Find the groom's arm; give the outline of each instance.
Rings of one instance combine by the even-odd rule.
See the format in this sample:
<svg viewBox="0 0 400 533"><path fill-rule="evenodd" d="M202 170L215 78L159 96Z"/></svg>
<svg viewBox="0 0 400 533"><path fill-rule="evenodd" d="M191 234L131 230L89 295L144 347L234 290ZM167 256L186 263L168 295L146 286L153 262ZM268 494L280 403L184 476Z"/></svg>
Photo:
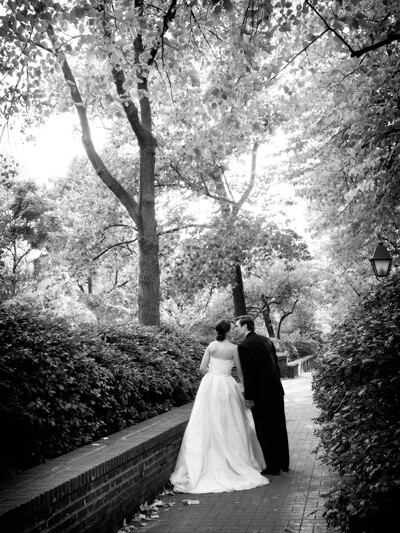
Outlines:
<svg viewBox="0 0 400 533"><path fill-rule="evenodd" d="M244 396L245 400L249 400L254 401L255 395L256 371L254 363L253 356L250 350L243 346L239 345L238 348L239 357L242 369L243 376L244 390Z"/></svg>

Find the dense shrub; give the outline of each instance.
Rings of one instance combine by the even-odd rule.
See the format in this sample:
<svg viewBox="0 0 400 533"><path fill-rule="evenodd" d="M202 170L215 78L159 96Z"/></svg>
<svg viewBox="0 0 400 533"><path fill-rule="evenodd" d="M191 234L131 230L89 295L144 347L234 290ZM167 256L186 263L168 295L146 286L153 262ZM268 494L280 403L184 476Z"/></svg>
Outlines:
<svg viewBox="0 0 400 533"><path fill-rule="evenodd" d="M279 340L273 339L273 341L278 352L280 352L286 354L287 358L288 361L292 361L298 358L299 356L297 350L294 345L290 340Z"/></svg>
<svg viewBox="0 0 400 533"><path fill-rule="evenodd" d="M104 436L193 400L200 378L198 368L205 347L192 338L170 328L153 328L137 326L107 330L71 328L47 315L37 316L29 309L20 306L4 307L0 309L0 424L3 436L0 442L1 470L25 469L51 458L70 451Z"/></svg>
<svg viewBox="0 0 400 533"><path fill-rule="evenodd" d="M289 361L293 361L299 358L307 356L316 354L320 348L320 343L313 339L303 338L297 337L280 340L274 340L277 350L286 353Z"/></svg>
<svg viewBox="0 0 400 533"><path fill-rule="evenodd" d="M380 533L391 530L397 519L397 506L400 499L400 281L398 275L388 283L384 283L372 294L365 298L336 330L331 339L327 352L320 360L313 381L314 400L321 411L317 420L323 460L331 465L343 477L337 492L328 502L326 516L330 525L337 526L344 532Z"/></svg>
<svg viewBox="0 0 400 533"><path fill-rule="evenodd" d="M296 348L299 359L300 358L315 354L318 352L320 345L316 340L310 339L298 339L294 341L294 347Z"/></svg>

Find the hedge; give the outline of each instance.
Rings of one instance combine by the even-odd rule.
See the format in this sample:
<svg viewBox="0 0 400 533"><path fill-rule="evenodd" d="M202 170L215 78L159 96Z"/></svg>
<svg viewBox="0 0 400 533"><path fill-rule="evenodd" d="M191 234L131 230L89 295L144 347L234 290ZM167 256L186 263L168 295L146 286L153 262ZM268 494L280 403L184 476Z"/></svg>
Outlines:
<svg viewBox="0 0 400 533"><path fill-rule="evenodd" d="M0 441L0 468L3 474L25 469L67 452L192 400L197 389L200 377L198 368L204 349L203 345L188 335L170 328L156 328L133 326L104 329L96 328L72 328L42 312L40 317L30 309L19 305L0 308L0 425L3 437Z"/></svg>
<svg viewBox="0 0 400 533"><path fill-rule="evenodd" d="M278 350L282 351L287 353L289 361L293 361L297 359L311 355L316 355L320 348L320 343L313 339L307 338L303 339L295 338L291 338L287 339L274 341Z"/></svg>
<svg viewBox="0 0 400 533"><path fill-rule="evenodd" d="M388 282L384 283L362 301L336 330L324 356L319 358L313 380L313 397L320 410L317 433L321 441L320 451L323 461L331 465L341 478L338 489L328 501L326 511L328 523L344 532L361 533L379 533L390 530L397 521L397 506L400 501L400 276L395 276Z"/></svg>
<svg viewBox="0 0 400 533"><path fill-rule="evenodd" d="M299 339L294 341L294 345L297 351L299 359L307 356L314 355L319 351L320 346L317 340L311 339Z"/></svg>

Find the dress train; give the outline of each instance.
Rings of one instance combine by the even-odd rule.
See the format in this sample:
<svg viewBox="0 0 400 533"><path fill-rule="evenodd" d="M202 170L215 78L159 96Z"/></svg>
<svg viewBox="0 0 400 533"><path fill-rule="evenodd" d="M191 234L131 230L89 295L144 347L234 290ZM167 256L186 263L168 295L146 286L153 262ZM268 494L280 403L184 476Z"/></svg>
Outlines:
<svg viewBox="0 0 400 533"><path fill-rule="evenodd" d="M182 442L175 469L170 478L176 492L193 493L205 493L244 490L268 484L268 479L259 474L265 467L262 451L256 436L252 415L250 409L245 409L243 397L238 384L231 374L234 364L234 360L223 360L211 357L208 373L203 377L198 390L191 414Z"/></svg>

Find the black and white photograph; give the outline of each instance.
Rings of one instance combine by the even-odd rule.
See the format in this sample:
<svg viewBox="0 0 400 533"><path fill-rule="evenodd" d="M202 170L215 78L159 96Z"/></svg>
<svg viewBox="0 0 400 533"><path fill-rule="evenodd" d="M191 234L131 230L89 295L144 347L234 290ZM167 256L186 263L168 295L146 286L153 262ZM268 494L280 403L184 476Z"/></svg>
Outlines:
<svg viewBox="0 0 400 533"><path fill-rule="evenodd" d="M400 0L0 0L0 533L308 533L388 533L396 529L400 484Z"/></svg>

